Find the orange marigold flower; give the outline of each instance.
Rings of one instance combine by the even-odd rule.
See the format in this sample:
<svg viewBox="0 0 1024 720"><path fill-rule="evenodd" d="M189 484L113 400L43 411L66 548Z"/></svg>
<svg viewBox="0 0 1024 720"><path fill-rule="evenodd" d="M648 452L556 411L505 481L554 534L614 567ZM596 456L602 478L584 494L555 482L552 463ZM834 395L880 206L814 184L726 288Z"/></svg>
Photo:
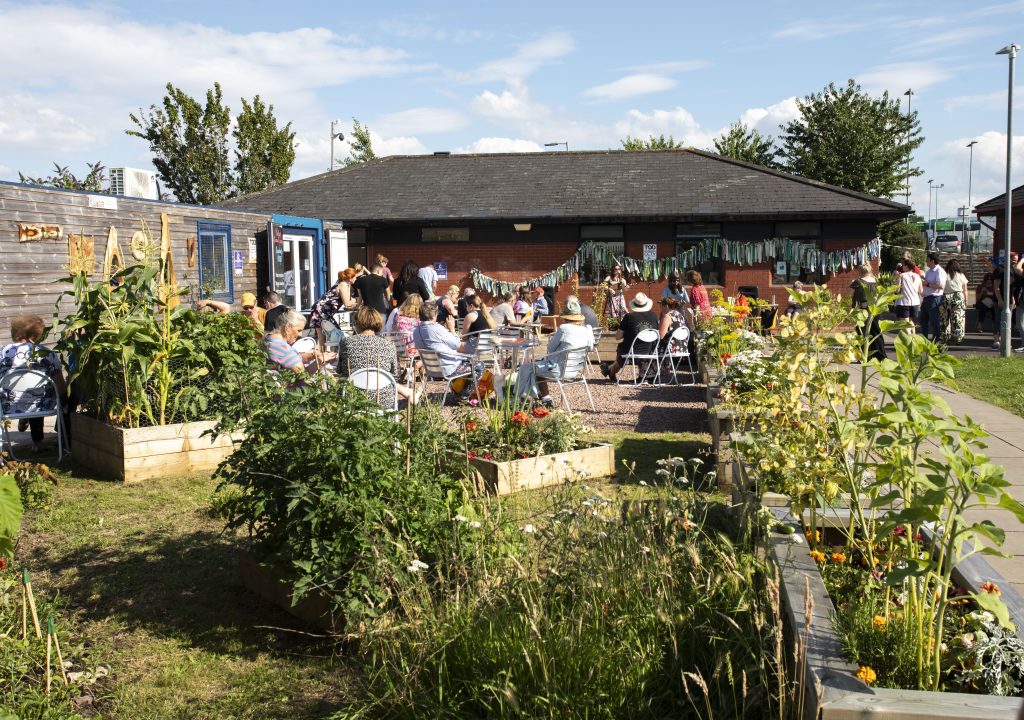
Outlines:
<svg viewBox="0 0 1024 720"><path fill-rule="evenodd" d="M872 622L875 629L880 632L884 632L886 628L887 624L887 617L880 615L875 615Z"/></svg>
<svg viewBox="0 0 1024 720"><path fill-rule="evenodd" d="M531 422L530 416L526 413L522 411L516 411L511 418L511 422L517 424L525 426Z"/></svg>
<svg viewBox="0 0 1024 720"><path fill-rule="evenodd" d="M813 549L810 553L811 558L817 562L822 563L826 562L826 557L824 553Z"/></svg>
<svg viewBox="0 0 1024 720"><path fill-rule="evenodd" d="M468 420L465 425L466 432L472 432L476 430L478 426L477 422L473 420Z"/></svg>
<svg viewBox="0 0 1024 720"><path fill-rule="evenodd" d="M821 542L821 535L820 531L814 531L813 533L810 531L805 531L805 536L809 542L817 543Z"/></svg>
<svg viewBox="0 0 1024 720"><path fill-rule="evenodd" d="M985 592L996 595L1002 594L999 588L994 582L988 581L980 584L980 589Z"/></svg>
<svg viewBox="0 0 1024 720"><path fill-rule="evenodd" d="M833 562L841 564L846 562L847 559L844 553L838 552L833 552L830 557Z"/></svg>
<svg viewBox="0 0 1024 720"><path fill-rule="evenodd" d="M539 419L542 418L547 417L550 413L546 408L542 407L537 407L532 410L532 416Z"/></svg>
<svg viewBox="0 0 1024 720"><path fill-rule="evenodd" d="M865 683L869 685L873 684L877 678L876 672L870 666L860 666L855 676Z"/></svg>

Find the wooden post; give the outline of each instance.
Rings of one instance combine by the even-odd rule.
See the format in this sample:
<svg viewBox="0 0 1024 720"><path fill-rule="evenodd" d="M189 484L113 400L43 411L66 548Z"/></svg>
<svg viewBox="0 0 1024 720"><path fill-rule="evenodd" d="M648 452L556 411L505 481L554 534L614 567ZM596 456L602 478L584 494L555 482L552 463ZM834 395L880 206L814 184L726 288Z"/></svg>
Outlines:
<svg viewBox="0 0 1024 720"><path fill-rule="evenodd" d="M48 633L46 637L46 656L45 660L46 664L45 679L45 693L49 695L51 687L51 648L52 636Z"/></svg>
<svg viewBox="0 0 1024 720"><path fill-rule="evenodd" d="M29 573L27 567L23 571L23 589L27 596L28 604L30 609L37 638L42 639L42 633L31 584L29 577Z"/></svg>
<svg viewBox="0 0 1024 720"><path fill-rule="evenodd" d="M57 656L58 664L65 685L69 684L68 678L64 667L62 653L59 643L59 639L56 630L54 621L51 615L47 620L48 634L52 637Z"/></svg>

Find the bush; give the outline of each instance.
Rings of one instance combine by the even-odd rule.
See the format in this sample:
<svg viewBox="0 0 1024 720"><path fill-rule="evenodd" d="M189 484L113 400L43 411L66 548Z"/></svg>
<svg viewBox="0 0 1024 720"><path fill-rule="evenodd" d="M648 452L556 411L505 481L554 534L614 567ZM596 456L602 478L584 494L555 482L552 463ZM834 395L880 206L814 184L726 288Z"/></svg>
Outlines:
<svg viewBox="0 0 1024 720"><path fill-rule="evenodd" d="M10 474L14 479L19 489L22 504L25 509L39 508L47 506L52 500L57 482L57 478L46 465L33 463L7 460L4 466L5 473Z"/></svg>
<svg viewBox="0 0 1024 720"><path fill-rule="evenodd" d="M894 271L897 263L902 259L905 252L909 249L918 265L924 266L926 251L926 241L924 233L915 226L906 222L891 222L880 225L879 236L882 241L882 251L880 259L880 270L885 271Z"/></svg>
<svg viewBox="0 0 1024 720"><path fill-rule="evenodd" d="M392 608L399 589L421 571L435 568L453 541L452 519L466 503L464 477L456 469L466 461L457 451L459 441L431 415L422 413L411 434L346 382L325 381L324 385L302 387L285 392L269 384L247 395L246 438L217 471L221 490L233 489L220 506L228 516L228 528L246 528L260 556L270 559L293 573L295 594L323 593L353 629Z"/></svg>

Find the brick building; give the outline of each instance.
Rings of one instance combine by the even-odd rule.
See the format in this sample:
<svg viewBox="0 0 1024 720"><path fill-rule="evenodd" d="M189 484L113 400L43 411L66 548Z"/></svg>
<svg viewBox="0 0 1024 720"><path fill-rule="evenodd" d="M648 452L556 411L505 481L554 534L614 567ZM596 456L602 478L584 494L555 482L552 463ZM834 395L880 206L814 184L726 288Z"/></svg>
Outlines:
<svg viewBox="0 0 1024 720"><path fill-rule="evenodd" d="M349 262L364 261L382 252L396 271L407 258L419 264L444 263L449 276L441 284L471 284L469 271L474 267L495 280L518 282L540 276L567 261L585 241L604 244L610 252L639 259L653 251L660 258L672 257L710 237L754 243L773 238L785 238L827 251L861 248L876 237L879 222L904 218L909 210L904 205L692 149L654 152L562 152L482 155L438 153L431 155L386 157L229 201L227 208L324 218L343 223L347 232ZM853 276L848 268L837 275L768 260L748 266L713 257L698 265L708 286L720 286L731 296L742 286L756 286L761 297L783 296L794 280L826 282L835 289L847 288ZM609 268L588 263L580 273L580 294L586 301ZM637 281L632 287L659 294L664 282ZM569 292L567 282L558 290L560 298Z"/></svg>
<svg viewBox="0 0 1024 720"><path fill-rule="evenodd" d="M1006 194L1003 193L977 205L973 210L979 220L993 230L993 255L999 255L1004 247L1005 227ZM1024 247L1024 184L1012 190L1011 223L1011 251L1021 252Z"/></svg>

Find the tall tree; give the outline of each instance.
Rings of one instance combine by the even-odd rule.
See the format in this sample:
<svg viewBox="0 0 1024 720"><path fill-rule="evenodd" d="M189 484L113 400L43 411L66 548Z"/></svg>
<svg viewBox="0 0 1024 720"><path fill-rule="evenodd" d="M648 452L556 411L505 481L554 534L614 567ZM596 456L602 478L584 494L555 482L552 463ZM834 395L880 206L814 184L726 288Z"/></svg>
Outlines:
<svg viewBox="0 0 1024 720"><path fill-rule="evenodd" d="M671 134L666 138L663 134L656 137L651 135L645 140L638 137L634 137L627 135L625 139L621 141L622 149L628 151L674 150L684 148L684 144L682 140L676 141Z"/></svg>
<svg viewBox="0 0 1024 720"><path fill-rule="evenodd" d="M230 108L225 105L219 83L207 91L205 105L168 82L161 108L153 104L149 110L129 115L136 128L126 130L127 134L147 140L153 155L153 163L164 185L171 190L178 201L196 204L214 204L243 192L253 192L286 182L295 156L294 137L289 124L279 129L271 106L266 106L257 95L250 104L243 99L243 111L239 114L233 136L236 145L234 166L229 155L229 133L232 118Z"/></svg>
<svg viewBox="0 0 1024 720"><path fill-rule="evenodd" d="M905 189L907 178L922 175L922 169L910 166L913 152L923 141L916 111L909 115L902 113L898 99L891 99L886 91L880 98L866 94L851 78L845 88L838 88L832 82L822 91L797 101L800 117L782 126L783 155L790 171L809 178L882 197L890 197Z"/></svg>
<svg viewBox="0 0 1024 720"><path fill-rule="evenodd" d="M236 187L239 194L245 194L284 184L288 181L291 167L295 159L295 133L291 131L291 122L279 129L273 111L273 105L266 106L257 94L251 104L242 98L242 111L238 116L233 134L236 143L235 156Z"/></svg>
<svg viewBox="0 0 1024 720"><path fill-rule="evenodd" d="M105 193L110 190L106 181L105 168L101 162L86 163L89 171L86 176L79 178L71 172L68 166L64 166L54 163L54 174L48 177L40 177L36 178L19 173L19 179L23 183L99 193Z"/></svg>
<svg viewBox="0 0 1024 720"><path fill-rule="evenodd" d="M715 150L719 155L772 168L778 167L776 159L779 152L771 136L762 136L756 129L750 128L738 120L731 125L726 133L721 137L714 140Z"/></svg>
<svg viewBox="0 0 1024 720"><path fill-rule="evenodd" d="M353 117L353 128L350 143L350 155L343 160L343 165L349 166L370 161L376 159L377 157L372 147L372 143L370 133L368 126L362 125L359 120Z"/></svg>

